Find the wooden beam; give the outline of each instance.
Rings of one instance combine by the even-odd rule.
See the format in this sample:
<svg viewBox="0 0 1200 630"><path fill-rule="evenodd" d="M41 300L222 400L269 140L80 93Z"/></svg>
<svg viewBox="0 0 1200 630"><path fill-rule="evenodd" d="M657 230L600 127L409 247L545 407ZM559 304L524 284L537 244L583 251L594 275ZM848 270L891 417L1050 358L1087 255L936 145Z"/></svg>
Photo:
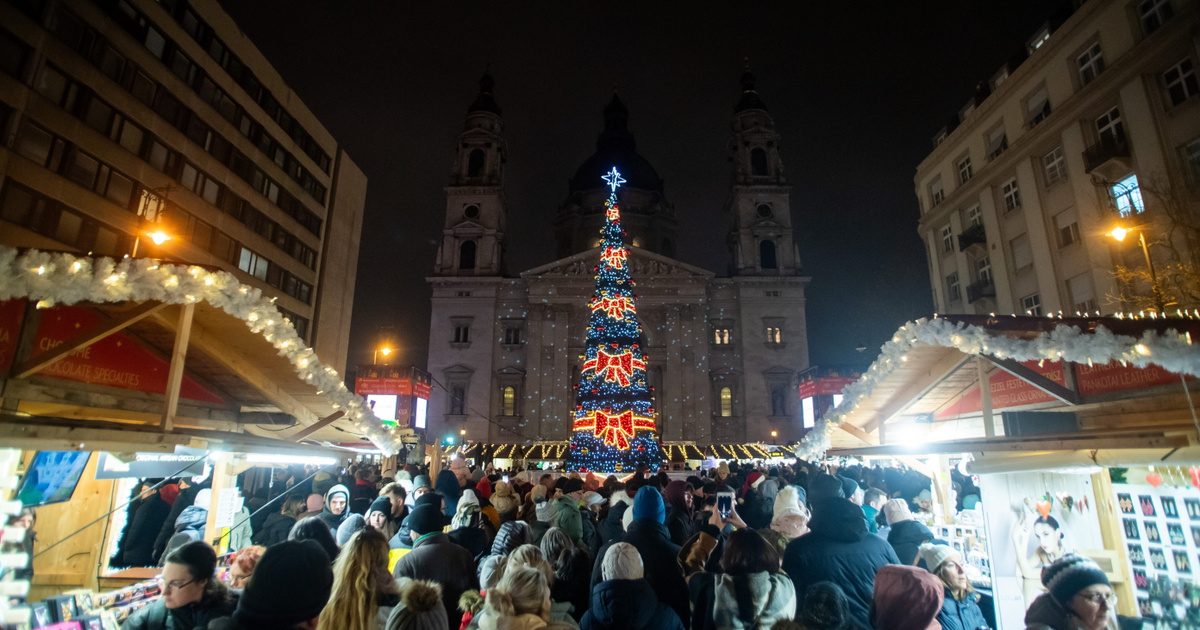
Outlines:
<svg viewBox="0 0 1200 630"><path fill-rule="evenodd" d="M902 390L893 396L886 405L878 410L875 415L862 429L868 433L872 432L880 426L902 412L934 388L970 360L972 356L955 350L947 353L945 357L932 366L923 378L912 382Z"/></svg>
<svg viewBox="0 0 1200 630"><path fill-rule="evenodd" d="M879 439L862 430L848 423L843 422L837 425L842 430L867 444L874 445L879 445Z"/></svg>
<svg viewBox="0 0 1200 630"><path fill-rule="evenodd" d="M345 415L345 411L339 410L302 429L288 438L292 441L298 442L306 438L321 429L333 423Z"/></svg>
<svg viewBox="0 0 1200 630"><path fill-rule="evenodd" d="M81 350L159 311L168 305L164 303L146 303L136 308L118 319L102 323L95 328L63 342L48 352L36 356L24 362L13 370L13 378L24 379L74 352Z"/></svg>
<svg viewBox="0 0 1200 630"><path fill-rule="evenodd" d="M916 446L894 445L830 450L832 455L863 455L882 456L936 454L1010 452L1031 453L1045 451L1086 451L1102 449L1124 450L1135 449L1160 449L1164 451L1190 446L1190 438L1186 435L1165 435L1161 433L1119 433L1110 432L1092 437L1086 434L1052 435L1023 438L1012 438L976 439L929 443Z"/></svg>
<svg viewBox="0 0 1200 630"><path fill-rule="evenodd" d="M1081 398L1077 392L1067 388L1018 362L1011 359L1002 359L988 355L981 355L1001 369L1026 382L1050 396L1072 406L1081 404Z"/></svg>
<svg viewBox="0 0 1200 630"><path fill-rule="evenodd" d="M189 344L202 352L235 374L243 381L256 389L259 393L282 411L295 417L298 423L306 426L317 421L316 414L296 398L279 387L274 378L264 373L254 362L233 348L216 334L200 325L193 322ZM154 318L170 329L175 323L159 314ZM299 382L299 376L291 375Z"/></svg>
<svg viewBox="0 0 1200 630"><path fill-rule="evenodd" d="M110 450L114 451L133 450L171 452L176 445L189 443L191 439L185 436L166 435L156 432L140 431L135 428L103 423L97 428L83 426L89 423L65 423L47 424L48 419L1 414L0 419L0 443L16 448L59 450Z"/></svg>
<svg viewBox="0 0 1200 630"><path fill-rule="evenodd" d="M175 329L175 336L165 394L165 401L160 423L160 428L164 431L169 432L173 430L174 417L178 409L179 396L183 378L185 360L192 326L195 307L195 303L189 303L181 306L177 325Z"/></svg>
<svg viewBox="0 0 1200 630"><path fill-rule="evenodd" d="M985 437L992 438L995 436L995 427L990 384L990 379L987 368L987 361L981 356L976 356L976 365L978 373L978 384L981 394L981 409L985 432Z"/></svg>

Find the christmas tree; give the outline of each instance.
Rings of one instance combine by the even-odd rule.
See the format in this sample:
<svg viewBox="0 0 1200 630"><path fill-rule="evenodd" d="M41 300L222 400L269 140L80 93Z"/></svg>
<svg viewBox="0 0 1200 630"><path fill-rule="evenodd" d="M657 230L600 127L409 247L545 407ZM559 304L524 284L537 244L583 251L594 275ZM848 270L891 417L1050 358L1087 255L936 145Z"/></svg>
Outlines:
<svg viewBox="0 0 1200 630"><path fill-rule="evenodd" d="M640 347L641 332L628 264L628 251L625 245L616 191L624 181L614 166L603 178L612 192L605 203L606 219L601 231L600 260L597 268L595 292L589 304L591 311L577 393L572 436L566 462L569 471L632 472L641 463L656 471L664 462L656 431L655 413L647 378L647 359Z"/></svg>

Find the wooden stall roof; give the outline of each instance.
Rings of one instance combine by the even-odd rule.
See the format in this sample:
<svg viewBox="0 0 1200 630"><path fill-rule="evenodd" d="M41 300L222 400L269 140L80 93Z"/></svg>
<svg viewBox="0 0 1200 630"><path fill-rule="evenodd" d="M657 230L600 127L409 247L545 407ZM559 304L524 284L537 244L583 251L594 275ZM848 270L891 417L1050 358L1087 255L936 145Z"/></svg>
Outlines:
<svg viewBox="0 0 1200 630"><path fill-rule="evenodd" d="M507 458L512 459L561 460L565 458L569 443L565 441L549 441L530 444L493 443L471 443L446 447L445 452L467 458ZM662 447L666 461L681 462L688 460L702 460L708 457L720 459L766 459L771 457L772 453L779 454L779 448L760 444L728 444L699 446L693 442L663 442Z"/></svg>
<svg viewBox="0 0 1200 630"><path fill-rule="evenodd" d="M1150 387L1088 396L1081 395L1078 388L1052 381L1018 363L983 354L969 354L953 347L917 344L908 350L902 363L893 366L851 407L842 411L841 421L830 435L830 455L882 455L974 452L978 458L1014 457L1003 453L1060 453L1142 448L1155 453L1155 457L1192 457L1197 428L1184 386L1178 381ZM972 390L978 393L982 373L990 379L996 370L1006 371L1026 385L1045 394L1040 402L1003 409L1027 411L1069 411L1076 415L1081 431L1065 435L1003 436L1000 408L993 411L995 436L987 438L982 409L947 416L943 413ZM1084 333L1093 333L1100 325L1117 334L1140 338L1148 329L1162 333L1169 329L1200 336L1200 321L1193 319L1042 318L1028 317L951 316L944 319L984 328L990 336L1031 339L1062 324L1078 326ZM898 421L921 418L931 439L915 440L893 427ZM940 440L938 435L954 437Z"/></svg>

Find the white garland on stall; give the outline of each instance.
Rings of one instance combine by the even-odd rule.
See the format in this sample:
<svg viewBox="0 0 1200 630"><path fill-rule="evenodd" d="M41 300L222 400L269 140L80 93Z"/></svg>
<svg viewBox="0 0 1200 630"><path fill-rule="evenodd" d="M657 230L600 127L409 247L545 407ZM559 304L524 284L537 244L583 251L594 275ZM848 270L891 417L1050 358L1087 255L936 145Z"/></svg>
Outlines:
<svg viewBox="0 0 1200 630"><path fill-rule="evenodd" d="M1084 333L1076 326L1061 324L1051 331L1026 339L997 335L982 327L936 317L907 322L881 348L881 354L862 377L844 388L842 403L815 426L795 448L797 458L818 462L830 447L831 437L846 416L855 410L880 382L907 361L908 352L918 346L929 346L953 348L970 355L984 354L1019 361L1066 361L1089 365L1116 362L1141 368L1156 365L1176 374L1200 377L1200 348L1193 347L1190 334L1168 330L1163 336L1152 330L1146 331L1141 338L1115 334L1101 325L1091 334Z"/></svg>
<svg viewBox="0 0 1200 630"><path fill-rule="evenodd" d="M229 272L209 270L195 265L169 264L146 258L94 258L30 250L22 253L12 247L0 246L0 300L27 298L35 301L40 309L58 304L154 301L175 304L207 303L244 322L249 329L273 344L279 354L289 361L300 379L316 388L335 408L344 412L355 428L385 452L394 452L402 446L394 428L384 426L360 397L349 390L336 370L321 363L313 350L307 346L276 307L273 298L265 298L260 290L243 284Z"/></svg>

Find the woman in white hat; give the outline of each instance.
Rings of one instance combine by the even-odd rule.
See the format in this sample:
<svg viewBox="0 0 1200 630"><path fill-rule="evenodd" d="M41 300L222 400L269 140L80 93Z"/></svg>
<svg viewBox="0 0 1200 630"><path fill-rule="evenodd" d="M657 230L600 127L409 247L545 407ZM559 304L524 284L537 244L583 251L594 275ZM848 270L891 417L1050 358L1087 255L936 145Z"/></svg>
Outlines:
<svg viewBox="0 0 1200 630"><path fill-rule="evenodd" d="M961 554L949 546L931 543L925 543L920 546L919 553L929 571L938 577L945 586L945 594L942 608L936 619L944 630L976 630L989 627L978 604L980 596L973 591L964 566Z"/></svg>

